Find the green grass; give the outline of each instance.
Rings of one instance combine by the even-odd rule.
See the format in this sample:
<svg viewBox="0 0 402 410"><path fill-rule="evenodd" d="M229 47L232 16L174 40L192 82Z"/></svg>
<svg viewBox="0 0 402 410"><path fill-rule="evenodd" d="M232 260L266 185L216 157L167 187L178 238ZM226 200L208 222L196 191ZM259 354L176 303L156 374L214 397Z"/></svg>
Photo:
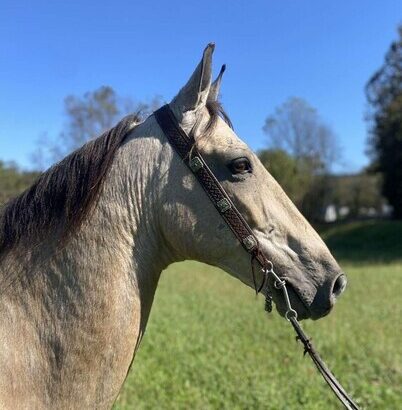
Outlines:
<svg viewBox="0 0 402 410"><path fill-rule="evenodd" d="M353 263L377 263L402 262L402 221L396 221L390 220L378 221L372 220L360 222L345 223L330 225L321 230L321 234L328 245L335 254L338 259Z"/></svg>
<svg viewBox="0 0 402 410"><path fill-rule="evenodd" d="M172 266L162 275L147 331L130 373L115 407L121 409L334 409L341 408L310 360L302 357L302 347L296 344L291 327L275 313L268 316L263 311L263 299L256 299L251 290L221 271L195 262L186 262ZM357 266L355 256L347 260L348 250L346 245L356 233L353 228L335 226L323 234L340 245L334 247L334 254L343 255L343 266L348 275L350 285L331 315L317 322L303 322L304 329L313 337L316 347L346 388L363 408L376 409L399 409L402 402L402 379L400 305L402 266L398 255L388 255L385 263L368 264L364 246L357 241L355 249L366 263Z"/></svg>

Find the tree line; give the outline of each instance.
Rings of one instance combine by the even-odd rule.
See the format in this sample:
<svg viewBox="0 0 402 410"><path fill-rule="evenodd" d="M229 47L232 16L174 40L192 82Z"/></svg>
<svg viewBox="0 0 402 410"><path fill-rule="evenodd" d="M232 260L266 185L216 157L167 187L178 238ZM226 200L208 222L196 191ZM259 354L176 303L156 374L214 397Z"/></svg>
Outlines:
<svg viewBox="0 0 402 410"><path fill-rule="evenodd" d="M258 152L261 161L307 218L313 221L321 220L326 206L331 203L339 210L343 209L347 217L360 217L363 209L382 210L386 201L392 206L394 218L402 218L402 25L398 30L399 38L390 45L383 64L367 82L366 93L370 109L367 116L369 127L368 150L371 160L370 166L357 175L333 175L333 166L341 160L341 151L336 135L329 125L321 118L317 110L302 98L292 97L276 108L266 119L262 129L267 137L267 148ZM136 112L140 121L162 104L158 97L148 102L137 102L119 97L111 87L104 86L80 96L68 96L64 102L66 129L55 138L43 138L32 156L33 165L39 170L45 168L111 127L125 114ZM0 205L30 185L37 176L39 172L23 172L14 164L6 164L0 161Z"/></svg>
<svg viewBox="0 0 402 410"><path fill-rule="evenodd" d="M7 163L7 164L0 160L0 205L10 199L14 197L20 193L32 184L34 180L39 176L39 172L32 172L24 171L20 170L18 166L14 163Z"/></svg>
<svg viewBox="0 0 402 410"><path fill-rule="evenodd" d="M372 173L380 173L383 177L382 192L393 208L394 218L402 219L402 24L398 29L398 39L391 44L385 56L383 65L375 72L366 85L366 94L370 109L368 114L369 128L369 154L372 160L371 169Z"/></svg>

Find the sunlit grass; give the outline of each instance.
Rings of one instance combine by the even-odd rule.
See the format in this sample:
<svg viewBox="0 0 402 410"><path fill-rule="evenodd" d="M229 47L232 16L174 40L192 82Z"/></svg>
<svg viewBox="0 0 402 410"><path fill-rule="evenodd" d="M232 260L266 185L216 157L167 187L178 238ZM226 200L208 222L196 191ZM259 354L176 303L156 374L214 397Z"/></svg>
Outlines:
<svg viewBox="0 0 402 410"><path fill-rule="evenodd" d="M352 264L371 263L377 263L402 262L402 221L390 220L368 220L348 223L341 223L327 226L323 228L321 233L324 239L330 248L340 260L345 260Z"/></svg>
<svg viewBox="0 0 402 410"><path fill-rule="evenodd" d="M123 390L116 404L116 409L301 409L336 409L340 407L309 359L302 356L302 347L296 344L291 327L275 313L268 316L263 310L263 298L256 299L251 290L219 270L192 261L171 266L162 276L147 331ZM363 408L376 409L397 409L401 406L402 382L400 306L402 264L392 263L388 265L344 265L350 281L348 289L330 316L317 322L303 322L304 327L313 338L317 348L346 388Z"/></svg>

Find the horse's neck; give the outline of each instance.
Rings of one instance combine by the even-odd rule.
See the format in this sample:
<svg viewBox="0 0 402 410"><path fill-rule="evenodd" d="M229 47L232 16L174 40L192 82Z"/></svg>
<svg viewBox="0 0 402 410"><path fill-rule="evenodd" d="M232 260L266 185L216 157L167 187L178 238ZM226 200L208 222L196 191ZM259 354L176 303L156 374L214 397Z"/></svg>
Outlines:
<svg viewBox="0 0 402 410"><path fill-rule="evenodd" d="M31 258L21 270L21 274L10 295L0 300L0 337L3 355L0 351L0 366L8 381L0 380L0 405L12 404L13 397L9 397L11 403L1 401L10 392L28 405L48 405L57 402L62 405L101 407L110 405L121 387L138 344L144 331L161 270L172 260L163 249L159 235L156 217L157 213L153 208L152 161L147 161L147 168L128 167L127 149L123 149L116 160L107 180L97 208L92 216L64 249L55 254ZM50 243L41 249L51 249ZM12 358L7 352L13 352ZM140 146L144 149L144 141Z"/></svg>

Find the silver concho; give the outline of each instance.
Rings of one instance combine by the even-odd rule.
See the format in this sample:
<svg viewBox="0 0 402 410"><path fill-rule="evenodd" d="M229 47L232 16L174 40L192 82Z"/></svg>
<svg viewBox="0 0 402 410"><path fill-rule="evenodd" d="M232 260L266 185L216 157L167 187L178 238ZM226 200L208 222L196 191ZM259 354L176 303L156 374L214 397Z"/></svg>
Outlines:
<svg viewBox="0 0 402 410"><path fill-rule="evenodd" d="M203 168L203 163L199 157L198 156L194 156L196 157L191 158L189 162L189 165L191 169L193 172L197 172L199 169Z"/></svg>
<svg viewBox="0 0 402 410"><path fill-rule="evenodd" d="M217 206L220 212L223 213L227 211L227 210L231 208L231 204L225 197L217 202Z"/></svg>
<svg viewBox="0 0 402 410"><path fill-rule="evenodd" d="M248 251L249 250L250 250L257 246L257 244L256 239L252 236L254 235L250 235L243 239L243 243Z"/></svg>

